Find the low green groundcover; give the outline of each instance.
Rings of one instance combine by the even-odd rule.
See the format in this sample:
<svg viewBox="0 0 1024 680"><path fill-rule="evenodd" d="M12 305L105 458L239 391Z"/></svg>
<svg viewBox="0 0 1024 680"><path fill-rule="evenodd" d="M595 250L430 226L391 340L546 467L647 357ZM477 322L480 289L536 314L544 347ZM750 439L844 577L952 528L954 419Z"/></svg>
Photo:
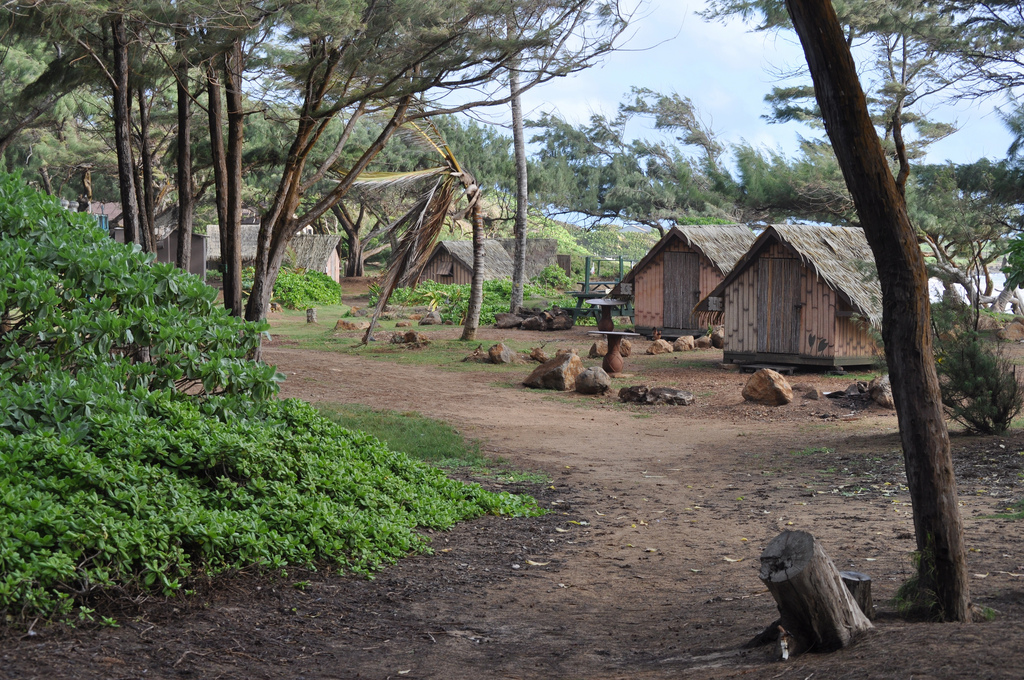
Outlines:
<svg viewBox="0 0 1024 680"><path fill-rule="evenodd" d="M89 216L66 212L51 198L25 186L19 176L0 174L0 608L13 614L55 616L65 614L97 588L174 593L189 577L257 564L273 567L330 563L365 574L408 553L429 549L418 528L446 528L459 520L487 513L538 514L534 499L498 494L448 479L437 470L390 451L374 439L331 423L303 402L276 400L278 375L273 368L250 360L267 326L234 319L216 302L216 292L197 279L134 248L115 243Z"/></svg>

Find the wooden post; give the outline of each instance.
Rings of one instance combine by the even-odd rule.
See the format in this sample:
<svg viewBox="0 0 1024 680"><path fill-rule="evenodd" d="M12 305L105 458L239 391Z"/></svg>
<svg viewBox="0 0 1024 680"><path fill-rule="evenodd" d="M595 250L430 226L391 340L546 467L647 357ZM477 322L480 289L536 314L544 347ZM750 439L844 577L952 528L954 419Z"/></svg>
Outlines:
<svg viewBox="0 0 1024 680"><path fill-rule="evenodd" d="M819 543L809 533L800 531L785 531L770 542L761 555L760 578L772 594L780 611L780 623L792 639L791 655L807 651L833 651L849 645L858 634L873 628L843 582L838 570Z"/></svg>
<svg viewBox="0 0 1024 680"><path fill-rule="evenodd" d="M871 586L871 578L866 574L854 571L841 571L840 575L844 583L861 610L868 619L874 619L874 609Z"/></svg>

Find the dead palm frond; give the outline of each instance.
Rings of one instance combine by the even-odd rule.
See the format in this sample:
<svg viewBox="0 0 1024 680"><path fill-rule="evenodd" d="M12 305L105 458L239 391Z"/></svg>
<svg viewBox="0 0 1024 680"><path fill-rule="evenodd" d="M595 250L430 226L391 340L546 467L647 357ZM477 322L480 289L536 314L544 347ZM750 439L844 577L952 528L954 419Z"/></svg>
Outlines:
<svg viewBox="0 0 1024 680"><path fill-rule="evenodd" d="M398 246L392 254L378 301L362 342L366 344L372 335L378 320L394 290L407 274L421 269L432 251L446 219L451 212L460 186L468 200L467 212L475 206L479 197L479 188L474 177L464 170L438 128L428 119L406 122L397 134L407 143L438 154L442 163L438 167L408 172L362 172L352 188L392 187L424 182L433 179L425 192L408 211L388 227L389 234L405 230ZM334 174L345 175L344 170Z"/></svg>

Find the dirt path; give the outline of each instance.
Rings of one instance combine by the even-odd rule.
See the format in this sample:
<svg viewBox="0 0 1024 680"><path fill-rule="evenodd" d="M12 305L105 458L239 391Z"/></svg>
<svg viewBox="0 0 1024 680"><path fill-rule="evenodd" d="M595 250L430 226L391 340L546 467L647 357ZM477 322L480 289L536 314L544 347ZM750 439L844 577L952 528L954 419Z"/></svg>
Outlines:
<svg viewBox="0 0 1024 680"><path fill-rule="evenodd" d="M1017 496L1023 436L956 440L974 601L1000 611L994 621L969 626L903 622L887 603L908 574L914 545L908 495L902 490L895 416L875 407L852 414L847 404L802 400L776 410L744 404L738 396L744 377L718 369L710 352L706 366L656 369L639 356L629 359L650 378L702 394L693 407L625 408L607 399L528 391L487 370L461 372L395 364L344 353L316 353L280 345L267 348L265 358L287 375L282 394L319 402L349 402L440 417L520 468L545 471L551 484L505 487L532 493L553 512L538 519L481 518L434 537L435 556L409 558L370 581L321 574L291 573L287 579L264 580L242 575L186 602L145 605L119 629L56 631L3 643L0 676L12 677L391 678L1017 678L1024 655L1024 555L1020 523L981 518ZM847 651L776 663L762 650L740 650L741 645L775 617L775 604L757 579L758 557L766 542L786 528L811 531L840 566L872 574L879 611L877 631ZM816 376L809 379L825 388L844 387L848 380Z"/></svg>

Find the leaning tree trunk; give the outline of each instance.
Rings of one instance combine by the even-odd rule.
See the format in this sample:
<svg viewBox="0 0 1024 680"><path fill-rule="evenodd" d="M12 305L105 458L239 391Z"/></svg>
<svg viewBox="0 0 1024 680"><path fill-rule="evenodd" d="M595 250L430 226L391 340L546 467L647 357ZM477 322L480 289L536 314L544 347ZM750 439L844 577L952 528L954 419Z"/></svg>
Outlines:
<svg viewBox="0 0 1024 680"><path fill-rule="evenodd" d="M125 243L140 243L139 213L134 174L134 161L131 144L128 52L128 38L123 16L117 15L111 20L111 29L113 40L113 99L112 104L115 127L115 144L118 166L118 178L122 209L122 222Z"/></svg>
<svg viewBox="0 0 1024 680"><path fill-rule="evenodd" d="M478 326L483 296L483 276L484 250L482 221L478 199L471 208L473 231L473 270L470 297L468 303L464 328L461 339L470 341L475 339Z"/></svg>
<svg viewBox="0 0 1024 680"><path fill-rule="evenodd" d="M223 136L223 124L224 120L218 70L212 59L207 68L208 119L211 148L211 159L214 171L215 197L219 233L223 291L225 306L230 309L231 301L235 299L234 284L235 279L240 280L240 274L235 277L234 268L240 267L240 260L236 263L226 253L228 219L227 214L227 174Z"/></svg>
<svg viewBox="0 0 1024 680"><path fill-rule="evenodd" d="M225 284L225 305L235 317L243 314L241 295L241 214L243 126L244 122L242 88L242 54L240 41L236 39L224 56L225 93L227 102L228 140L225 156L226 206L225 240L221 244L221 260L227 258L231 265L225 269L225 279L231 277L231 299L227 297L228 288Z"/></svg>
<svg viewBox="0 0 1024 680"><path fill-rule="evenodd" d="M875 259L882 290L883 322L882 333L898 419L913 512L919 557L918 577L920 589L935 593L937 613L944 620L969 621L971 613L964 541L948 437L933 357L927 273L916 235L907 215L906 205L891 172L869 115L850 50L829 0L787 0L787 7L804 48L827 131Z"/></svg>
<svg viewBox="0 0 1024 680"><path fill-rule="evenodd" d="M192 200L193 202L191 163L191 103L189 89L189 63L184 57L184 35L179 42L179 50L182 60L177 73L177 172L178 210L178 240L176 256L177 266L187 273L191 270L191 246L193 230Z"/></svg>
<svg viewBox="0 0 1024 680"><path fill-rule="evenodd" d="M516 314L523 305L524 294L526 253L528 189L527 164L524 134L522 105L519 93L519 72L512 68L509 73L512 93L511 109L512 113L513 140L516 176L516 206L514 224L514 235L515 239L513 281L509 313Z"/></svg>

